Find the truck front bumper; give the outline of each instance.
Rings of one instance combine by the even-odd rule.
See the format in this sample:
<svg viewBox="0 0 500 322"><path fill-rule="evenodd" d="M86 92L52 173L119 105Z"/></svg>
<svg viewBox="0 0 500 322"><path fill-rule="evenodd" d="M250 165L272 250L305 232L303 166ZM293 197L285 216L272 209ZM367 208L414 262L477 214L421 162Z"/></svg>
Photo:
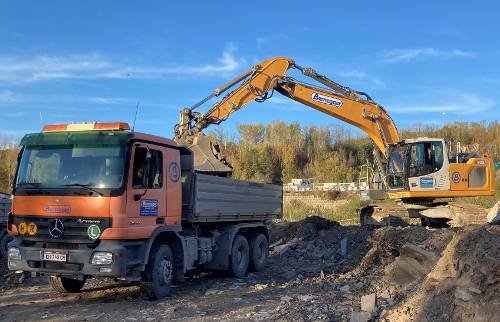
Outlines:
<svg viewBox="0 0 500 322"><path fill-rule="evenodd" d="M9 270L34 272L48 275L69 276L85 276L127 278L137 277L143 266L143 262L141 255L144 243L138 242L127 244L122 241L106 240L102 240L96 248L92 249L62 249L37 247L24 245L23 241L19 238L15 238L9 245L9 248L15 248L19 249L21 259L14 259L9 256L8 263ZM112 253L112 262L108 264L93 264L92 259L93 255L98 252ZM42 260L43 252L53 252L66 254L66 261L62 262Z"/></svg>

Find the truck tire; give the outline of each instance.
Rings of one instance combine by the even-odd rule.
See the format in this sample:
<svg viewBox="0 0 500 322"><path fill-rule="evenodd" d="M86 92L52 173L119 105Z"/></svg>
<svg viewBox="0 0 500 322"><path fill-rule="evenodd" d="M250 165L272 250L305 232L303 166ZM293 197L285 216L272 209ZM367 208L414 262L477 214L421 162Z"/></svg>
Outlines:
<svg viewBox="0 0 500 322"><path fill-rule="evenodd" d="M230 274L236 277L242 277L246 274L249 264L249 247L247 239L241 235L236 235L233 241L230 261L231 265L230 270Z"/></svg>
<svg viewBox="0 0 500 322"><path fill-rule="evenodd" d="M6 258L7 256L7 244L14 238L5 232L2 236L1 234L0 243L0 258Z"/></svg>
<svg viewBox="0 0 500 322"><path fill-rule="evenodd" d="M72 293L79 292L83 287L85 283L86 279L80 280L65 277L55 276L49 276L48 280L50 285L53 289L54 290L61 293Z"/></svg>
<svg viewBox="0 0 500 322"><path fill-rule="evenodd" d="M150 252L148 263L145 270L142 285L141 284L143 290L149 298L154 300L166 298L170 293L174 272L174 263L173 254L170 247L166 245L159 244L153 248Z"/></svg>
<svg viewBox="0 0 500 322"><path fill-rule="evenodd" d="M260 271L265 268L268 256L268 252L269 248L267 237L263 234L258 234L251 237L249 241L250 251L250 256L249 271Z"/></svg>

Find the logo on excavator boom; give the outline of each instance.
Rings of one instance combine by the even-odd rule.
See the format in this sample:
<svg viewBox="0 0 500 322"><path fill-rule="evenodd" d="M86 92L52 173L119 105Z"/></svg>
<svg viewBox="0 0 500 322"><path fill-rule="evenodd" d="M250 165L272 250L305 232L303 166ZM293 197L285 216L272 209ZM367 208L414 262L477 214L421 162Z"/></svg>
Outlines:
<svg viewBox="0 0 500 322"><path fill-rule="evenodd" d="M312 93L311 96L312 100L325 104L337 107L338 108L340 108L342 105L342 101L333 97L331 97L317 93Z"/></svg>

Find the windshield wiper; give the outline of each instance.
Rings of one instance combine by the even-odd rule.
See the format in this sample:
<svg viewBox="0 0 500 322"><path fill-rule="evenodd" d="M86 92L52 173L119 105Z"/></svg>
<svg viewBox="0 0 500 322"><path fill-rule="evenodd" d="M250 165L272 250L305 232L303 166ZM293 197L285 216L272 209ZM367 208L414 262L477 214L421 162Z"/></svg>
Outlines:
<svg viewBox="0 0 500 322"><path fill-rule="evenodd" d="M77 183L73 184L65 184L60 186L68 187L72 187L70 186L77 187L81 187L86 189L94 193L97 193L98 195L103 196L103 193L92 188L89 185L85 184L80 184Z"/></svg>

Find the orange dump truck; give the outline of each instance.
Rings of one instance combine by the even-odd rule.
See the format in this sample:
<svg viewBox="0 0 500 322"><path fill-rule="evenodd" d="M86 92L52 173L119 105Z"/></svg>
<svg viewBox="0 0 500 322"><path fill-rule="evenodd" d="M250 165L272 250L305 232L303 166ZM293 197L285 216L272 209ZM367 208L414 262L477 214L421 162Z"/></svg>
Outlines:
<svg viewBox="0 0 500 322"><path fill-rule="evenodd" d="M34 272L49 276L49 282L54 289L61 292L79 292L88 277L111 277L125 281L139 281L153 298L163 298L169 294L171 284L182 281L186 272L195 269L224 270L235 276L244 276L248 270L261 270L265 265L268 253L269 233L266 225L272 219L282 216L282 187L278 185L255 183L200 173L193 169L193 155L191 150L169 139L131 131L127 123L84 123L45 126L41 133L27 134L21 141L21 149L13 192L12 211L8 219L8 232L15 238L8 244L8 264L10 270Z"/></svg>

